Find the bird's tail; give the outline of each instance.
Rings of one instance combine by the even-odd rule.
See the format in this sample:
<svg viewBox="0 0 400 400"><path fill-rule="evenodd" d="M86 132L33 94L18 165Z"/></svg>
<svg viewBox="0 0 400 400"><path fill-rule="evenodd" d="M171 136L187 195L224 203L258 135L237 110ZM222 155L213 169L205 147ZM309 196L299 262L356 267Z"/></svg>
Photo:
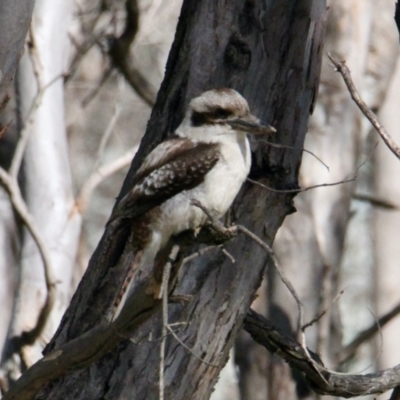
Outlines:
<svg viewBox="0 0 400 400"><path fill-rule="evenodd" d="M114 322L119 315L127 299L135 272L137 271L141 261L142 257L142 251L138 251L135 256L133 261L128 269L121 288L117 294L114 301L112 309L110 322Z"/></svg>

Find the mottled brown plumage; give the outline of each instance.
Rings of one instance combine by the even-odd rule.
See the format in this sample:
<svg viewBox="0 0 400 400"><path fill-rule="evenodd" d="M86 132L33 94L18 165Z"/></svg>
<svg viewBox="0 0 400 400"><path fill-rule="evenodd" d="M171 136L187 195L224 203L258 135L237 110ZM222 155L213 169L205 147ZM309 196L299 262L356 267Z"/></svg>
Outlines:
<svg viewBox="0 0 400 400"><path fill-rule="evenodd" d="M174 236L186 230L195 230L203 226L207 221L207 217L202 210L191 205L191 200L195 199L220 218L228 209L236 196L250 169L251 158L247 132L264 133L274 131L273 127L263 127L258 123L258 119L251 114L246 100L233 89L223 89L209 90L191 101L183 121L176 131L174 137L158 145L147 157L133 179L131 189L116 207L110 221L120 218L131 219L133 234L132 244L137 254L132 270L149 267L153 268L156 259ZM116 298L114 319L122 307L134 273L130 272L127 276L123 288Z"/></svg>

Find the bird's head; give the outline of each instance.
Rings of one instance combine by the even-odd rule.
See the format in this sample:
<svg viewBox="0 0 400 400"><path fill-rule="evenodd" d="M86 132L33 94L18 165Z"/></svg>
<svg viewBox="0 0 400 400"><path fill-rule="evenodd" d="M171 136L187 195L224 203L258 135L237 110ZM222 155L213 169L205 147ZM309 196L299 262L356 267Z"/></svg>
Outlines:
<svg viewBox="0 0 400 400"><path fill-rule="evenodd" d="M261 124L258 118L251 114L247 101L235 90L227 88L209 90L190 101L183 125L187 128L194 128L219 127L224 128L225 132L233 131L237 132L261 134L276 132L275 128L269 125L265 125Z"/></svg>

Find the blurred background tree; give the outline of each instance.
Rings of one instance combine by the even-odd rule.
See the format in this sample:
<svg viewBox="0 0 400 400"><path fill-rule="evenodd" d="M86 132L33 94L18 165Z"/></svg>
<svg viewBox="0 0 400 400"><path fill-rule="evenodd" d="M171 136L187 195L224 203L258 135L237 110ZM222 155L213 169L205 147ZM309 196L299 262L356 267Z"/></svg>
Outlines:
<svg viewBox="0 0 400 400"><path fill-rule="evenodd" d="M19 42L0 42L0 60L16 66L16 58L4 50L12 48L18 57L26 33L25 47L14 81L2 80L1 95L9 94L10 101L2 101L0 155L1 167L9 170L21 192L39 235L45 239L51 276L43 274L43 257L22 218L11 211L9 193L0 187L0 247L0 343L3 348L1 385L3 390L27 368L41 357L41 352L54 334L100 238L129 165L138 147L164 74L164 68L174 35L182 2L157 0L115 1L78 0L74 3L63 0L36 0L29 32L28 25L33 2L20 0L16 5L24 19L25 30L19 29ZM319 354L329 368L358 372L392 367L400 362L397 342L400 320L396 318L359 345L347 346L361 331L377 325L377 319L393 309L393 318L399 310L400 208L400 166L352 101L346 87L325 55L328 51L348 64L357 87L369 106L378 113L388 131L400 143L399 113L400 95L399 39L394 20L394 2L390 0L337 0L328 2L329 9L320 86L304 147L319 157L323 162L304 152L299 177L301 187L342 181L357 176L355 181L335 186L319 188L300 193L294 198L297 212L286 218L273 244L280 262L303 302L307 321L326 310L326 314L306 331L307 345ZM237 337L233 352L212 396L212 400L307 399L318 398L279 356L269 354L243 331ZM296 331L297 305L273 269L269 269L253 305L255 309L291 335ZM31 332L22 342L12 340L23 332ZM11 16L0 27L11 32Z"/></svg>

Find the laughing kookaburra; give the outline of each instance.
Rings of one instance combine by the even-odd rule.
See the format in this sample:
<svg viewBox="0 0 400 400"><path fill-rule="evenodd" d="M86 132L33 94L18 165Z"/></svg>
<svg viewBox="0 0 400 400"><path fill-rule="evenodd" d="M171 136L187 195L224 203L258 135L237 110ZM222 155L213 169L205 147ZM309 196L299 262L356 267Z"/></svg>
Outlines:
<svg viewBox="0 0 400 400"><path fill-rule="evenodd" d="M172 237L186 230L197 230L207 223L207 216L201 209L191 204L191 199L196 199L217 217L222 217L228 210L239 191L249 172L251 164L251 155L247 133L267 133L276 131L273 127L260 125L259 120L251 114L246 100L236 90L223 88L205 92L191 101L181 124L172 137L157 146L146 158L133 179L132 188L117 206L111 219L126 218L133 222L133 244L135 251L140 257L139 266L145 266L154 262L157 255ZM119 298L114 318L118 315L127 293L122 293Z"/></svg>

